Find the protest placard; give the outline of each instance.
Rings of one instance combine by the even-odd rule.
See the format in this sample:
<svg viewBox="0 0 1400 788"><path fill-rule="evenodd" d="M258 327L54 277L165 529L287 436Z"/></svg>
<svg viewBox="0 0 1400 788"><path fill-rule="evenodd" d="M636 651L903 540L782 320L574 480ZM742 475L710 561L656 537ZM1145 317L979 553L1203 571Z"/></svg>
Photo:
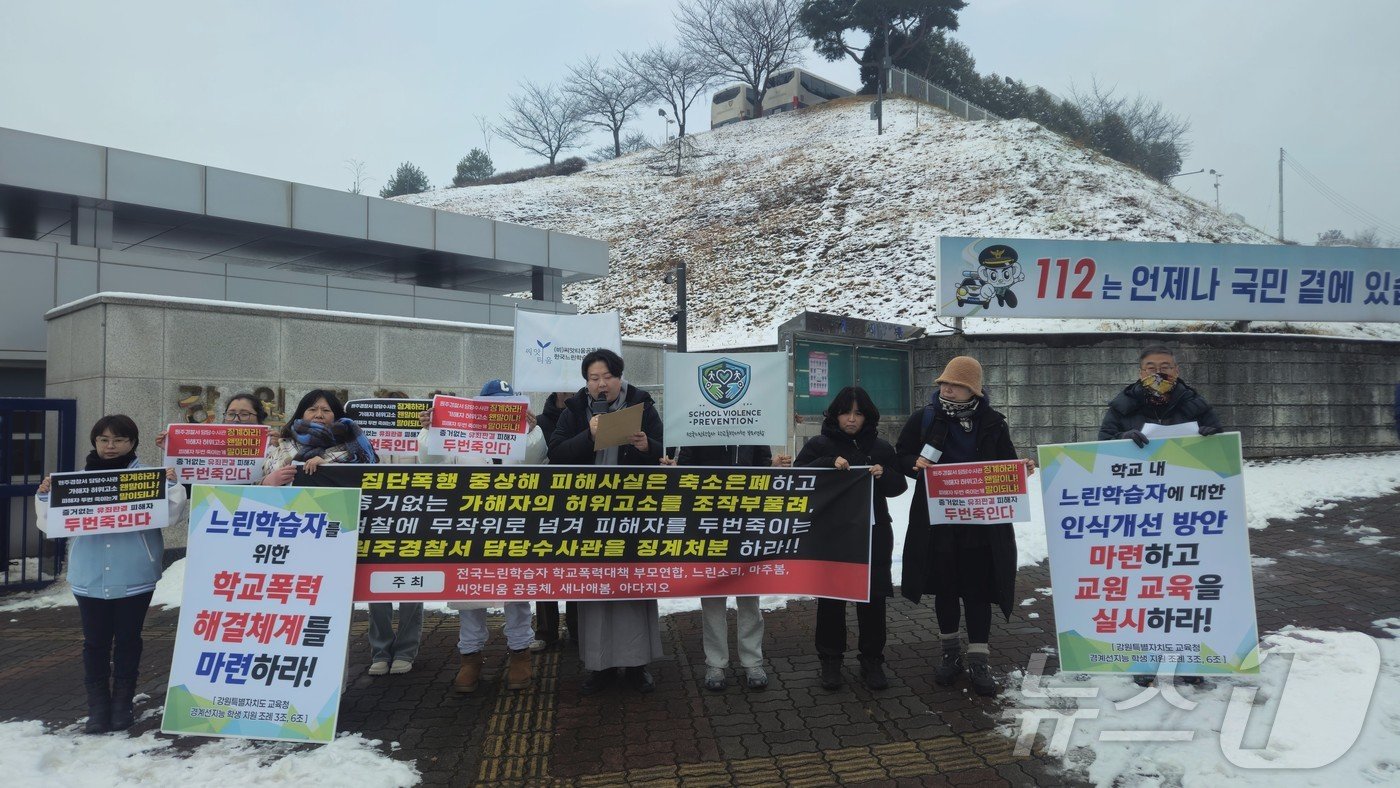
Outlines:
<svg viewBox="0 0 1400 788"><path fill-rule="evenodd" d="M433 398L433 415L428 431L428 452L432 454L474 456L490 461L517 463L525 460L529 427L527 417L529 402L527 397L479 397L469 398L438 395Z"/></svg>
<svg viewBox="0 0 1400 788"><path fill-rule="evenodd" d="M786 352L766 353L666 353L664 357L665 383L664 433L669 446L738 445L786 445L791 422L790 401L787 383L788 361Z"/></svg>
<svg viewBox="0 0 1400 788"><path fill-rule="evenodd" d="M955 523L974 524L990 524L1012 522L1028 522L1032 519L1027 482L1027 462L1023 460L986 462L937 464L924 470L930 523L934 525Z"/></svg>
<svg viewBox="0 0 1400 788"><path fill-rule="evenodd" d="M776 594L809 595L864 601L868 598L872 478L868 470L780 469L613 468L582 466L325 466L295 483L362 488L365 510L356 585L356 601L608 599Z"/></svg>
<svg viewBox="0 0 1400 788"><path fill-rule="evenodd" d="M1258 642L1247 527L1244 508L1243 467L1239 433L1156 439L1141 449L1125 440L1038 447L1061 669L1071 672L1156 673L1163 663L1173 663L1176 673L1193 675L1258 672Z"/></svg>
<svg viewBox="0 0 1400 788"><path fill-rule="evenodd" d="M325 743L334 739L349 630L360 499L359 490L330 488L193 486L183 597L161 729L167 733Z"/></svg>
<svg viewBox="0 0 1400 788"><path fill-rule="evenodd" d="M165 468L136 468L130 469L52 474L45 532L52 538L90 534L127 532L166 527L169 523L169 508L166 501L167 479Z"/></svg>
<svg viewBox="0 0 1400 788"><path fill-rule="evenodd" d="M392 455L416 456L419 450L418 439L422 426L419 416L433 405L431 399L380 398L351 400L346 403L346 413L362 431L375 451L381 458Z"/></svg>
<svg viewBox="0 0 1400 788"><path fill-rule="evenodd" d="M262 462L271 430L265 425L211 424L192 424L179 423L168 425L164 449L164 465L175 469L181 483L256 484L263 478Z"/></svg>

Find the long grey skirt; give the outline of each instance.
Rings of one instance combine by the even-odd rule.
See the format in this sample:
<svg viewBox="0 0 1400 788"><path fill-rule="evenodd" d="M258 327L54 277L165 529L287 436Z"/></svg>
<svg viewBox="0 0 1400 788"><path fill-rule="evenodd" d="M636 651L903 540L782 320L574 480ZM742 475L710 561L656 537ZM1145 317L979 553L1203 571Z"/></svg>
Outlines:
<svg viewBox="0 0 1400 788"><path fill-rule="evenodd" d="M658 604L656 600L631 600L627 601L582 601L578 603L579 635L579 650L585 669L592 671L616 667L628 667L645 665L663 656L660 633Z"/></svg>

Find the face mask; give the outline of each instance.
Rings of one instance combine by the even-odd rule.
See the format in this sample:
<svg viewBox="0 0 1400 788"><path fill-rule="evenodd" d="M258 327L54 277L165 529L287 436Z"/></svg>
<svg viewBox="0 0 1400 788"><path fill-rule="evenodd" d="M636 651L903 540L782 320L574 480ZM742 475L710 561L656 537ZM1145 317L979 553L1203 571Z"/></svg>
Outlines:
<svg viewBox="0 0 1400 788"><path fill-rule="evenodd" d="M1165 379L1159 374L1153 374L1140 379L1140 383L1146 390L1159 396L1165 396L1172 390L1175 384L1175 379Z"/></svg>

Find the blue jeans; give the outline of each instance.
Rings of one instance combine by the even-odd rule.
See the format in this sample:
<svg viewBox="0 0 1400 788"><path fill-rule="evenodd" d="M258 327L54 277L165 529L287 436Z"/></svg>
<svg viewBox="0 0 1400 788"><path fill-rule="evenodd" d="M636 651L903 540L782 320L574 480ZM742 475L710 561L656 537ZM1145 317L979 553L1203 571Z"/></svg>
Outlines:
<svg viewBox="0 0 1400 788"><path fill-rule="evenodd" d="M399 603L399 622L398 633L393 632L392 620L394 603L369 603L369 624L368 637L371 649L372 661L405 660L411 662L416 658L421 642L423 603Z"/></svg>

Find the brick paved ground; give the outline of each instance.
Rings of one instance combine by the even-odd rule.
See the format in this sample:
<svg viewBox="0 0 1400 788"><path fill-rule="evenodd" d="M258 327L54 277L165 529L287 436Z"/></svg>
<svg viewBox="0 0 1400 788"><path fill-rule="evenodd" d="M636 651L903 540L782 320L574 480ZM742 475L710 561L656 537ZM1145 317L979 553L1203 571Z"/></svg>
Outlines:
<svg viewBox="0 0 1400 788"><path fill-rule="evenodd" d="M773 681L768 692L705 692L699 613L667 617L662 634L670 657L653 666L659 691L645 697L622 688L580 699L581 672L572 649L541 656L536 686L523 692L504 691L498 682L506 655L499 633L488 648L488 678L474 696L456 696L448 690L455 667L456 617L428 615L423 650L412 674L368 678L363 613L352 634L351 682L342 702L341 728L401 744L392 757L415 760L426 784L695 785L989 785L1066 784L1051 759L1013 756L1011 740L996 732L1002 704L932 684L930 675L937 649L931 608L896 599L890 604L889 690L873 694L859 685L853 655L847 662L847 688L832 692L820 689L812 643L813 603L800 601L767 615L766 649ZM1367 547L1351 529L1362 522L1393 538L1400 537L1399 494L1322 511L1251 534L1253 553L1276 561L1254 570L1260 627L1266 633L1288 624L1375 632L1369 622L1400 613L1400 539ZM5 613L0 620L0 718L71 724L84 715L76 609ZM1025 666L1031 654L1054 645L1048 587L1048 570L1042 565L1021 570L1017 598L1036 600L993 630L993 662L1001 671ZM176 611L156 611L148 621L141 690L156 698L137 707L150 710L162 700L176 621ZM158 717L138 723L137 733L157 728ZM200 746L193 737L178 746Z"/></svg>

